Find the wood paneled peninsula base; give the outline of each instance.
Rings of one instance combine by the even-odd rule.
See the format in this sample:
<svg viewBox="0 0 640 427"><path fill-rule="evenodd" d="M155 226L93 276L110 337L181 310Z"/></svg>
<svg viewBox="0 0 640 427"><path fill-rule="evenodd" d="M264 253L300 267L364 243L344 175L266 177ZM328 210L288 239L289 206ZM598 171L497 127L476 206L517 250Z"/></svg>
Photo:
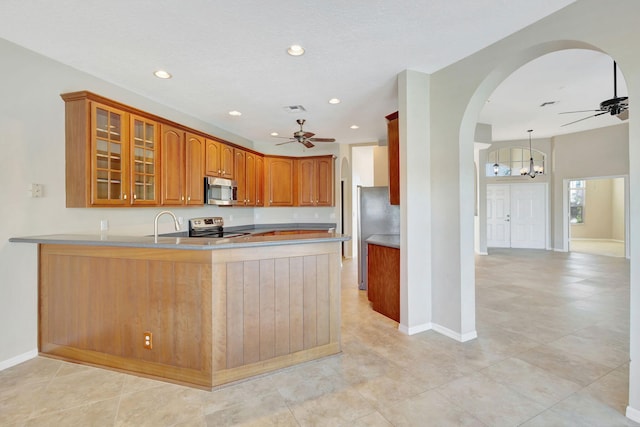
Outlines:
<svg viewBox="0 0 640 427"><path fill-rule="evenodd" d="M111 368L207 389L227 383L340 352L340 243L347 237L283 243L271 246L264 242L256 246L245 245L237 248L183 249L40 243L39 258L39 348L41 354L72 361ZM147 332L152 339L145 343Z"/></svg>

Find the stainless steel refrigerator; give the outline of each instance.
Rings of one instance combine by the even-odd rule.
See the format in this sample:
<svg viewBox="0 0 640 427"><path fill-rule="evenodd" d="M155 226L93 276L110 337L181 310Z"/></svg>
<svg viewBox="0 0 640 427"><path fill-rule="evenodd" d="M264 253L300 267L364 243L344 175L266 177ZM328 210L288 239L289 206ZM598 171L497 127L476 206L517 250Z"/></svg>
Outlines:
<svg viewBox="0 0 640 427"><path fill-rule="evenodd" d="M400 234L400 205L390 205L389 198L388 187L366 187L358 186L358 256L359 260L358 265L358 277L359 289L363 290L367 290L367 246L366 239L372 235L377 234Z"/></svg>

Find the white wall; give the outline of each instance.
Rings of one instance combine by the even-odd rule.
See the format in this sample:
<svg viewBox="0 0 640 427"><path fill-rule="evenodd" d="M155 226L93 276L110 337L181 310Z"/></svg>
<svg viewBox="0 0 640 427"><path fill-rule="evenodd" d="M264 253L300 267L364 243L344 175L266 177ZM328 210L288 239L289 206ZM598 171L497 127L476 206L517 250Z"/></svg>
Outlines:
<svg viewBox="0 0 640 427"><path fill-rule="evenodd" d="M2 66L2 78L0 82L0 160L0 198L4 201L0 206L0 359L0 369L34 355L37 347L37 245L7 242L9 238L15 236L62 233L98 233L100 220L108 219L111 234L153 234L153 216L163 208L113 208L69 209L65 207L65 159L64 104L59 94L81 90L88 90L210 134L217 135L240 145L251 147L251 142L221 129L154 102L121 88L26 50L0 38L0 62ZM337 222L339 208L228 208L208 206L197 208L170 208L178 215L186 219L198 216L223 216L227 225L241 225L254 223L289 222ZM270 154L294 155L327 154L325 146L311 152L302 150L293 143L278 148L270 147ZM44 183L44 198L30 198L27 191L29 183ZM170 221L160 221L160 233L174 231ZM331 148L328 152L337 153L338 148ZM160 91L162 81L158 81Z"/></svg>

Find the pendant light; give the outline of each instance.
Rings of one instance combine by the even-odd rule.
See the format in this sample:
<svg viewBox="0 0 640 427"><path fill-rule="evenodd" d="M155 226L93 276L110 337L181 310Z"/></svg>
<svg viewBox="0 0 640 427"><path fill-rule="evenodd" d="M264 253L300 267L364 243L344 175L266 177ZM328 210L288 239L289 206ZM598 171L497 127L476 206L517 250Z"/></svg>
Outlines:
<svg viewBox="0 0 640 427"><path fill-rule="evenodd" d="M531 179L535 178L536 174L533 157L531 141L531 135L532 129L531 129L527 131L529 133L529 137L530 157L530 162L529 169L527 173L524 173L524 175L528 175Z"/></svg>

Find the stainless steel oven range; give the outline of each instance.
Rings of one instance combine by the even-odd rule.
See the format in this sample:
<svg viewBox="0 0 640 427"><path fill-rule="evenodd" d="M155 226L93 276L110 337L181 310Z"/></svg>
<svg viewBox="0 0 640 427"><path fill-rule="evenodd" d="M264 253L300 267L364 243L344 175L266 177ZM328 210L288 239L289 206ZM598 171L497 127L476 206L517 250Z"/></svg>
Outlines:
<svg viewBox="0 0 640 427"><path fill-rule="evenodd" d="M202 217L200 218L193 218L189 220L189 237L218 238L228 238L244 236L250 234L246 232L228 231L224 231L223 227L224 225L223 217Z"/></svg>

